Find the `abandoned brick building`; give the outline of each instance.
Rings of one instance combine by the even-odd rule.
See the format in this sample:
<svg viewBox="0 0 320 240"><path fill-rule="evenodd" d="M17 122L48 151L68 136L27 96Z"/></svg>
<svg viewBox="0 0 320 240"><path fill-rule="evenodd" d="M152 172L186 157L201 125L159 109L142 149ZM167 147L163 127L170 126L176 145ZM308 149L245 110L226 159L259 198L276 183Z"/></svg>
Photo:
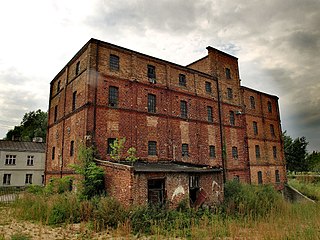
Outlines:
<svg viewBox="0 0 320 240"><path fill-rule="evenodd" d="M174 207L183 199L191 199L191 203L199 204L204 203L211 205L223 199L223 181L235 179L244 183L261 184L270 183L281 190L286 179L283 147L281 132L278 97L241 86L237 58L211 47L207 47L208 55L186 66L176 64L95 39L90 39L57 75L51 83L50 94L46 162L46 181L53 177L59 177L74 174L69 165L77 161L77 149L80 143L95 146L98 153L97 162L104 168L107 193L125 204L144 204L148 202L165 202ZM109 144L117 138L126 138L125 151L131 147L136 147L139 160L134 165L111 161Z"/></svg>

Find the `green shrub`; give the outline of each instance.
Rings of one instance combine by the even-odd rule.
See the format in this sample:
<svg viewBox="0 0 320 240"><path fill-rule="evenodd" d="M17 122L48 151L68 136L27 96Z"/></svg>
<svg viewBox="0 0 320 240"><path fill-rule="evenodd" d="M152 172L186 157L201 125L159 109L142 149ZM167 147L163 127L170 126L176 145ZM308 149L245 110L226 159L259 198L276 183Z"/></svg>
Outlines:
<svg viewBox="0 0 320 240"><path fill-rule="evenodd" d="M13 234L11 237L11 240L30 240L31 238L30 236L22 233L15 233L17 234Z"/></svg>
<svg viewBox="0 0 320 240"><path fill-rule="evenodd" d="M108 227L116 228L119 224L124 222L127 216L126 212L122 205L119 202L112 198L108 197L101 197L98 203L97 202L97 207L95 212L95 216L97 223L97 227L99 230Z"/></svg>
<svg viewBox="0 0 320 240"><path fill-rule="evenodd" d="M225 200L222 206L222 212L230 216L243 216L255 218L260 217L266 216L271 210L281 208L283 205L283 200L280 194L276 192L273 186L269 185L254 185L242 184L236 181L230 181L225 184Z"/></svg>

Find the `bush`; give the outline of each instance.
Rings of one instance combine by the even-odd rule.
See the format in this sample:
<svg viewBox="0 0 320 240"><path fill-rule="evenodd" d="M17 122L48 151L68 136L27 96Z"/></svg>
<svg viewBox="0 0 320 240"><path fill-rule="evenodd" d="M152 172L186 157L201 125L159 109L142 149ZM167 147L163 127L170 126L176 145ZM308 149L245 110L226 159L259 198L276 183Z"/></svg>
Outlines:
<svg viewBox="0 0 320 240"><path fill-rule="evenodd" d="M119 202L112 198L108 197L101 197L99 203L98 201L95 213L95 217L97 221L97 228L100 230L106 228L104 227L109 227L116 228L119 224L124 222L127 216L125 209L122 206Z"/></svg>
<svg viewBox="0 0 320 240"><path fill-rule="evenodd" d="M255 218L259 217L263 217L267 215L271 210L283 207L283 200L280 194L276 192L273 186L269 185L255 185L241 184L236 181L230 181L225 184L225 200L222 206L222 212L230 216L242 216Z"/></svg>

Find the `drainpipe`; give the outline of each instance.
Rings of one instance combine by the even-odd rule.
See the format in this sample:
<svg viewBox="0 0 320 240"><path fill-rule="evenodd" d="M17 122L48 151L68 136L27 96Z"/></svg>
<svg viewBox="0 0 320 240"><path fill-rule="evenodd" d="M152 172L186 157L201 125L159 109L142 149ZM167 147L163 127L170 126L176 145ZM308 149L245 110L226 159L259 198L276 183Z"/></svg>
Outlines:
<svg viewBox="0 0 320 240"><path fill-rule="evenodd" d="M222 113L221 104L219 83L218 78L216 78L216 82L218 98L218 104L219 118L220 134L221 152L222 161L223 175L223 181L225 184L226 180L226 169L227 163L226 165L226 160L224 152L224 142L222 126L223 127L222 117Z"/></svg>

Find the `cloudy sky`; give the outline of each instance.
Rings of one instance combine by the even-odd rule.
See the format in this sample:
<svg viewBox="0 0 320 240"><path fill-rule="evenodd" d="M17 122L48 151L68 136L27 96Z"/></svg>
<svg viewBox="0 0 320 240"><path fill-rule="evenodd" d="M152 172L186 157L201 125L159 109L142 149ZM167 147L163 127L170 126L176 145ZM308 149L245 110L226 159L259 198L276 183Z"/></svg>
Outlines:
<svg viewBox="0 0 320 240"><path fill-rule="evenodd" d="M159 0L155 1L145 0L27 0L11 0L0 2L0 27L1 31L0 46L0 138L4 137L7 131L20 123L25 112L40 109L46 111L48 107L49 83L53 78L85 43L92 37L183 65L190 63L206 55L206 47L210 45L239 58L240 74L243 85L275 95L279 96L280 100L282 127L292 137L306 136L309 143L309 150L320 150L320 0L244 0L240 1L228 0Z"/></svg>

